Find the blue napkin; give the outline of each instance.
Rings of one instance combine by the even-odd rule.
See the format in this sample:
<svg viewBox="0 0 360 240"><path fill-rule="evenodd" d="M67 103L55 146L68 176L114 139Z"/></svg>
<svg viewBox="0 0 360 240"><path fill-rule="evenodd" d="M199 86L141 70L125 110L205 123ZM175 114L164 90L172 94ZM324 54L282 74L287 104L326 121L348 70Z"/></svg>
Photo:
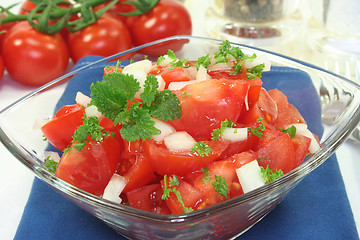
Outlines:
<svg viewBox="0 0 360 240"><path fill-rule="evenodd" d="M239 239L347 239L359 239L352 213L347 197L339 167L334 154L322 165L303 180L298 186L294 188L276 208L262 220L240 237ZM125 239L102 222L81 209L54 191L44 183L36 178L33 184L31 192L16 234L15 239L103 239ZM319 135L322 135L321 121L319 113L320 107L316 92L307 74L301 71L285 67L273 67L272 71L263 73L264 88L269 89L278 88L288 96L288 100L298 108L308 123L310 130ZM88 86L90 82L102 78L102 74L98 67L83 75L79 75L71 80L63 96L60 100L57 108L65 104L72 104L77 91L80 90L85 94L89 95L90 90L82 86ZM100 58L91 56L81 60L75 67L75 69ZM315 107L318 111L309 111L307 106Z"/></svg>

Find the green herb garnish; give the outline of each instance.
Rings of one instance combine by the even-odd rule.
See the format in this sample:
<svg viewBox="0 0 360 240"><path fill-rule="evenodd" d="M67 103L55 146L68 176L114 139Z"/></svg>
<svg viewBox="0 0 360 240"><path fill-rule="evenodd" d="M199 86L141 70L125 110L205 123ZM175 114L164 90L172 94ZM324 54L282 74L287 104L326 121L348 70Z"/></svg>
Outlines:
<svg viewBox="0 0 360 240"><path fill-rule="evenodd" d="M252 133L254 135L260 138L264 137L263 136L263 131L265 131L265 126L263 122L263 120L260 116L257 120L257 121L259 124L259 126L255 128L248 127L248 131Z"/></svg>
<svg viewBox="0 0 360 240"><path fill-rule="evenodd" d="M297 128L296 130L296 128L293 124L292 126L286 129L284 129L280 128L281 132L288 133L291 139L295 136Z"/></svg>
<svg viewBox="0 0 360 240"><path fill-rule="evenodd" d="M265 181L265 184L269 183L284 175L283 171L281 170L276 170L274 173L272 169L271 170L267 164L267 166L265 170L263 167L259 167L261 168L261 172L262 176Z"/></svg>
<svg viewBox="0 0 360 240"><path fill-rule="evenodd" d="M225 196L227 199L227 193L229 190L226 182L225 177L223 177L215 175L215 182L212 183L212 184L214 188L221 196Z"/></svg>
<svg viewBox="0 0 360 240"><path fill-rule="evenodd" d="M221 136L221 135L226 128L231 128L236 124L234 123L229 119L225 119L227 120L222 121L220 125L220 128L214 129L212 133L211 134L213 140L219 140Z"/></svg>
<svg viewBox="0 0 360 240"><path fill-rule="evenodd" d="M49 172L54 173L55 173L58 165L58 162L54 160L48 156L45 161L45 167Z"/></svg>
<svg viewBox="0 0 360 240"><path fill-rule="evenodd" d="M202 141L201 142L197 142L194 146L193 145L192 152L197 153L202 157L207 156L211 153L212 149L210 148L208 144Z"/></svg>

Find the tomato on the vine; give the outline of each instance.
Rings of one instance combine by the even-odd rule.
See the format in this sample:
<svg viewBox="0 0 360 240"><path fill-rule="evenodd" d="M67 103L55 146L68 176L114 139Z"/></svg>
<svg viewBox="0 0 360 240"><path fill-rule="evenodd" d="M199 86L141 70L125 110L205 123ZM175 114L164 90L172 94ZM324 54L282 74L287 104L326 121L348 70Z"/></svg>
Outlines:
<svg viewBox="0 0 360 240"><path fill-rule="evenodd" d="M177 35L190 35L192 31L192 26L190 14L184 6L179 2L175 0L161 0L154 8L147 13L137 16L128 17L126 23L131 34L134 46L140 45L164 38ZM180 50L185 42L178 40L162 46L158 46L144 49L143 52L148 55L157 56L167 53L168 49L172 49L174 51Z"/></svg>
<svg viewBox="0 0 360 240"><path fill-rule="evenodd" d="M133 5L125 3L122 3L128 0L119 0L116 4L111 7L106 13L117 19L122 21L125 22L127 18L127 16L120 14L123 13L128 13L136 10L136 9ZM110 3L108 1L107 3L96 6L94 9L96 11L106 6L106 5Z"/></svg>
<svg viewBox="0 0 360 240"><path fill-rule="evenodd" d="M69 55L67 46L60 34L49 35L41 33L31 27L28 22L23 21L16 24L7 32L3 41L2 52L5 66L10 76L15 80L26 85L39 86L44 84L58 77L64 73L68 65L69 59Z"/></svg>
<svg viewBox="0 0 360 240"><path fill-rule="evenodd" d="M106 57L117 53L123 51L130 49L132 47L132 43L130 34L124 23L111 17L111 16L104 14L94 23L84 28L77 32L70 34L68 38L68 43L71 57L74 62L76 62L81 58L90 55L97 55ZM124 56L124 59L133 57L132 56Z"/></svg>

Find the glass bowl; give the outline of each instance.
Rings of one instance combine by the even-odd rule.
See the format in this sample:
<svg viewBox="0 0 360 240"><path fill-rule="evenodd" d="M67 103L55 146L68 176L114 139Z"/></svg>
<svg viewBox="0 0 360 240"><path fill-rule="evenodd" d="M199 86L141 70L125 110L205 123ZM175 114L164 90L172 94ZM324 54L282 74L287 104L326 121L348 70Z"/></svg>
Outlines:
<svg viewBox="0 0 360 240"><path fill-rule="evenodd" d="M44 165L44 152L49 146L42 138L41 130L32 128L37 120L52 116L59 107L68 103L74 103L76 92L79 90L88 95L90 81L101 80L104 66L117 64L113 59L128 54L134 54L133 60L143 59L144 55L140 53L142 49L150 47L160 49L165 49L169 46L180 43L185 45L175 54L180 58L196 59L209 53L216 51L221 41L213 39L188 36L178 36L157 41L105 58L86 58L76 65L73 71L59 78L17 101L0 112L0 140L11 153L21 162L33 171L35 175L65 197L86 211L103 221L119 233L129 238L145 238L152 239L175 238L185 239L214 238L230 238L240 235L263 218L282 201L288 192L292 189L310 173L329 158L334 152L352 133L360 119L360 86L341 77L303 62L254 48L239 45L245 53L266 54L270 60L272 65L271 71L263 73L264 88L277 86L287 94L289 101L297 107L307 122L310 130L319 136L322 148L315 153L309 155L301 165L277 180L245 194L205 209L182 215L158 215L108 201L81 190L63 181L47 171ZM274 79L275 73L287 76ZM156 56L149 56L150 59L156 60ZM332 93L336 93L337 98L333 98ZM301 81L306 78L308 82Z"/></svg>

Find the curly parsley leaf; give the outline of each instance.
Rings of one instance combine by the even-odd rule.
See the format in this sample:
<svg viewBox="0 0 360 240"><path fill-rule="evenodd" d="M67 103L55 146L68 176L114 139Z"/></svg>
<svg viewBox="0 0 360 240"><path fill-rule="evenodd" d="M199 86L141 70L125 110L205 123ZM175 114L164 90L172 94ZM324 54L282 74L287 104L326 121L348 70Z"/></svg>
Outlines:
<svg viewBox="0 0 360 240"><path fill-rule="evenodd" d="M265 126L263 122L263 120L261 117L257 119L257 121L259 124L259 126L255 128L248 127L248 131L259 138L262 138L263 137L263 133L265 130Z"/></svg>
<svg viewBox="0 0 360 240"><path fill-rule="evenodd" d="M209 174L209 169L206 167L203 168L199 171L204 173L204 176L200 179L205 183L206 183L210 181L211 181L211 176Z"/></svg>
<svg viewBox="0 0 360 240"><path fill-rule="evenodd" d="M212 185L217 192L222 196L225 196L227 199L227 193L229 190L226 182L225 177L220 177L222 176L215 175L215 182L212 183Z"/></svg>
<svg viewBox="0 0 360 240"><path fill-rule="evenodd" d="M45 161L45 167L49 172L54 173L55 173L58 165L58 162L54 160L49 156L48 156Z"/></svg>
<svg viewBox="0 0 360 240"><path fill-rule="evenodd" d="M296 128L293 124L292 126L286 129L284 129L280 128L281 132L288 133L291 139L295 136L297 128L296 130Z"/></svg>
<svg viewBox="0 0 360 240"><path fill-rule="evenodd" d="M208 156L211 152L212 150L209 145L205 142L201 141L202 142L198 142L193 146L192 151L194 154L195 152L198 153L201 157Z"/></svg>
<svg viewBox="0 0 360 240"><path fill-rule="evenodd" d="M167 175L164 175L164 191L162 196L162 200L165 200L169 198L170 196L170 194L172 191L175 195L179 203L182 205L184 213L189 213L195 211L190 207L186 207L182 198L180 191L177 190L175 186L177 186L181 183L180 182L176 175L173 175L173 176L169 178L169 186L173 188L168 188L168 186Z"/></svg>
<svg viewBox="0 0 360 240"><path fill-rule="evenodd" d="M253 67L254 68L247 69L248 73L247 72L247 76L249 79L253 79L253 80L258 77L260 78L262 77L261 72L262 74L264 67L265 69L265 65L264 63Z"/></svg>
<svg viewBox="0 0 360 240"><path fill-rule="evenodd" d="M265 184L269 183L284 175L283 171L282 170L278 170L274 172L273 172L272 168L271 170L267 164L267 166L265 170L262 166L261 168L261 172L262 176L265 181Z"/></svg>
<svg viewBox="0 0 360 240"><path fill-rule="evenodd" d="M226 128L230 128L234 127L235 123L234 123L229 119L225 119L227 120L222 121L220 125L220 128L214 129L212 133L211 134L213 140L219 140L221 136L221 135Z"/></svg>
<svg viewBox="0 0 360 240"><path fill-rule="evenodd" d="M206 68L211 64L211 60L209 56L209 54L208 54L205 56L199 57L196 63L195 64L196 68L199 69L200 65L202 65Z"/></svg>

